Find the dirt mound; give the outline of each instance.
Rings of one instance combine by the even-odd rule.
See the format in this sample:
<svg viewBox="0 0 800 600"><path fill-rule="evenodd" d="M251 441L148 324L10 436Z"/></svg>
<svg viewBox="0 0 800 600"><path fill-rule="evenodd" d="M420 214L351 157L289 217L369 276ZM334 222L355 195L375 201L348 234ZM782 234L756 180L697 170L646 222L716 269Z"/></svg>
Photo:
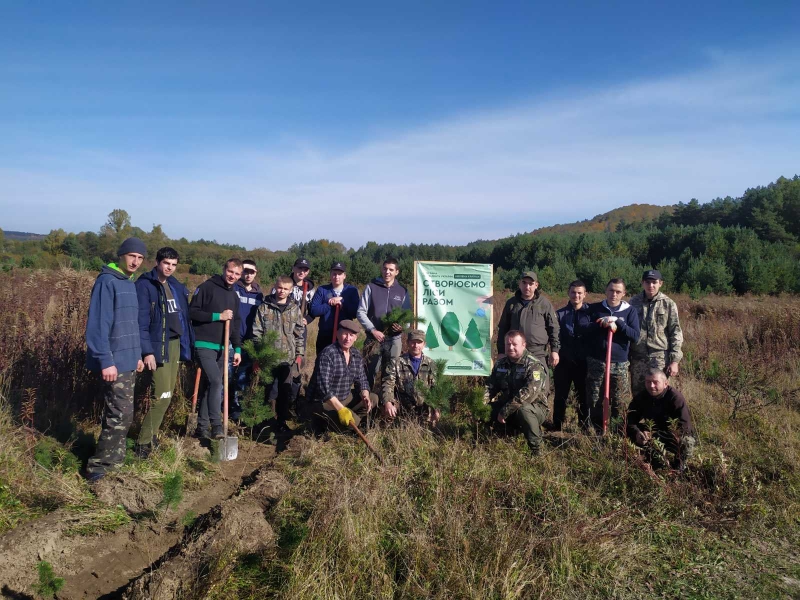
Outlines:
<svg viewBox="0 0 800 600"><path fill-rule="evenodd" d="M162 492L155 486L137 477L130 475L108 475L95 484L94 491L100 501L111 506L121 505L129 515L138 515L154 511L162 498Z"/></svg>

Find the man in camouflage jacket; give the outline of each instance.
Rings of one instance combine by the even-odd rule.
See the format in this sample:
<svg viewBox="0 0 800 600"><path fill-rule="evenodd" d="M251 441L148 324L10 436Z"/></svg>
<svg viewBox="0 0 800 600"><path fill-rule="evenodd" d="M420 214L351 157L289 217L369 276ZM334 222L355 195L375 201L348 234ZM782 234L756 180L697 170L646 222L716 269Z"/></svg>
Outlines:
<svg viewBox="0 0 800 600"><path fill-rule="evenodd" d="M439 411L427 406L422 395L417 387L419 381L429 388L435 384L436 366L433 360L422 352L425 342L425 332L415 328L407 333L408 352L390 360L386 374L382 380L381 411L384 418L392 423L397 415L413 415L435 425L440 417Z"/></svg>
<svg viewBox="0 0 800 600"><path fill-rule="evenodd" d="M285 353L286 360L273 369L274 383L271 390L270 400L275 400L275 410L279 429L284 429L292 398L293 367L301 363L305 350L303 316L299 305L289 299L293 286L292 278L282 275L276 281L274 294L267 296L257 310L252 329L253 337L258 341L269 331L277 331L275 347ZM299 367L293 369L298 372Z"/></svg>
<svg viewBox="0 0 800 600"><path fill-rule="evenodd" d="M642 282L643 292L631 298L630 304L637 311L641 328L641 333L638 341L631 349L631 384L633 397L645 390L645 374L649 368L659 368L669 377L677 375L682 354L683 333L680 325L677 305L672 299L659 291L664 282L661 273L656 270L647 270L643 275Z"/></svg>
<svg viewBox="0 0 800 600"><path fill-rule="evenodd" d="M524 334L517 330L512 330L505 334L505 356L498 360L486 382L484 401L488 403L493 400L491 421L504 425L509 425L521 429L532 453L538 454L541 442L541 425L549 415L547 400L548 387L548 370L545 365L526 350Z"/></svg>

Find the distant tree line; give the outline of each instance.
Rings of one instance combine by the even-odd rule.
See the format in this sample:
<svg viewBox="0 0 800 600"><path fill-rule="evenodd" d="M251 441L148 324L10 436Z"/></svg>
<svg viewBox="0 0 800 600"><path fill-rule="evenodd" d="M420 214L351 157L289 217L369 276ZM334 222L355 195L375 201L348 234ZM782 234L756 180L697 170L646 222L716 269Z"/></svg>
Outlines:
<svg viewBox="0 0 800 600"><path fill-rule="evenodd" d="M134 234L145 241L151 258L161 246L170 245L180 252L182 267L192 273L209 275L220 272L223 262L231 256L255 258L263 282L290 271L295 258L302 255L312 263L312 279L326 282L328 266L336 259L348 265L348 281L362 285L379 274L381 262L387 255L399 258L403 284L411 283L414 260L430 260L493 263L497 288L514 288L521 270L536 269L545 292L560 293L577 277L585 281L591 291L601 291L609 279L618 275L635 285L646 268L658 268L664 275L668 289L697 295L705 293L756 293L800 292L800 177L782 178L767 186L748 189L741 198L719 198L702 205L695 199L678 205L653 220L619 223L613 231L523 234L494 241L479 240L463 246L435 244L381 244L370 242L354 251L335 241L313 240L291 246L287 251L248 250L241 246L205 240L170 239L157 224L148 232L132 225L126 210L113 210L99 232L66 233L61 229L51 231L43 240L4 240L0 230L0 265L5 271L14 268L49 268L68 265L78 269L99 270L104 263L115 259L114 253L122 239Z"/></svg>

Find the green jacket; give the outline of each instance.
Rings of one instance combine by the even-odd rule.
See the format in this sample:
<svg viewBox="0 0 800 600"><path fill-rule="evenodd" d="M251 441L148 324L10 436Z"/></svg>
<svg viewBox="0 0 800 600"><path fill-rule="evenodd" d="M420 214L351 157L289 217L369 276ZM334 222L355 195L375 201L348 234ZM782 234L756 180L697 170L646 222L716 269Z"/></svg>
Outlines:
<svg viewBox="0 0 800 600"><path fill-rule="evenodd" d="M276 331L278 335L276 347L287 354L288 362L294 361L297 356L304 356L305 347L304 336L304 328L302 322L303 317L299 305L288 299L286 305L277 305L275 294L265 297L263 304L258 307L253 323L253 337L258 340L268 331Z"/></svg>
<svg viewBox="0 0 800 600"><path fill-rule="evenodd" d="M417 375L412 371L410 356L406 353L399 357L391 359L387 368L386 374L383 378L381 400L382 404L398 401L407 407L422 406L425 402L415 386L416 381L421 381L428 387L435 385L435 363L430 357L423 355Z"/></svg>
<svg viewBox="0 0 800 600"><path fill-rule="evenodd" d="M549 343L551 352L558 352L560 348L559 334L560 326L552 304L537 291L533 298L528 304L524 305L519 291L507 301L504 308L499 321L497 344L498 353L505 354L505 334L512 330L520 330L525 336L527 349L539 356L546 356L545 347Z"/></svg>
<svg viewBox="0 0 800 600"><path fill-rule="evenodd" d="M507 356L498 360L486 382L484 401L488 403L493 400L502 404L500 415L505 419L515 412L525 404L539 404L547 410L548 406L547 394L549 387L549 376L547 367L526 350L519 361L514 363Z"/></svg>
<svg viewBox="0 0 800 600"><path fill-rule="evenodd" d="M664 356L667 364L680 361L683 356L682 350L683 336L682 330L680 325L677 305L671 298L660 292L651 300L647 300L643 292L631 298L630 304L637 311L640 323L641 333L638 341L631 349L631 356L633 360L646 358L654 356Z"/></svg>

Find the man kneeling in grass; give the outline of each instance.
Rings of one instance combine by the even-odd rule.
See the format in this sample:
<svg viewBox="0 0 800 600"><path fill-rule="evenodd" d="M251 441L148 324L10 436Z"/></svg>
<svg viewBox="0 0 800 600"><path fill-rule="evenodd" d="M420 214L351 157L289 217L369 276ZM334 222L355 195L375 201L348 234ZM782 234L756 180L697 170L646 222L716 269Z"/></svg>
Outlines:
<svg viewBox="0 0 800 600"><path fill-rule="evenodd" d="M533 455L539 454L541 442L541 425L550 413L547 402L548 382L548 369L543 363L527 351L524 334L518 330L511 330L505 334L505 356L498 360L486 382L485 403L492 401L491 421L499 424L521 429Z"/></svg>
<svg viewBox="0 0 800 600"><path fill-rule="evenodd" d="M336 342L326 347L318 357L308 390L312 390L313 419L312 423L317 434L329 428L339 432L350 427L353 422L357 427L361 420L366 417L374 404L370 392L363 358L358 349L353 347L359 333L362 329L359 323L353 320L344 320L339 323Z"/></svg>
<svg viewBox="0 0 800 600"><path fill-rule="evenodd" d="M436 366L433 360L422 353L425 343L425 332L415 328L407 333L408 352L399 357L390 359L382 385L381 412L383 417L391 423L398 416L413 416L434 426L438 423L440 412L424 403L422 395L417 387L417 382L421 381L428 389L436 384Z"/></svg>
<svg viewBox="0 0 800 600"><path fill-rule="evenodd" d="M645 375L645 390L635 396L629 407L627 417L627 434L636 445L648 449L648 459L652 459L653 439L658 440L666 450L675 455L669 466L675 469L683 470L685 463L694 454L695 440L689 410L684 397L679 391L668 385L666 374L659 368L650 368Z"/></svg>

